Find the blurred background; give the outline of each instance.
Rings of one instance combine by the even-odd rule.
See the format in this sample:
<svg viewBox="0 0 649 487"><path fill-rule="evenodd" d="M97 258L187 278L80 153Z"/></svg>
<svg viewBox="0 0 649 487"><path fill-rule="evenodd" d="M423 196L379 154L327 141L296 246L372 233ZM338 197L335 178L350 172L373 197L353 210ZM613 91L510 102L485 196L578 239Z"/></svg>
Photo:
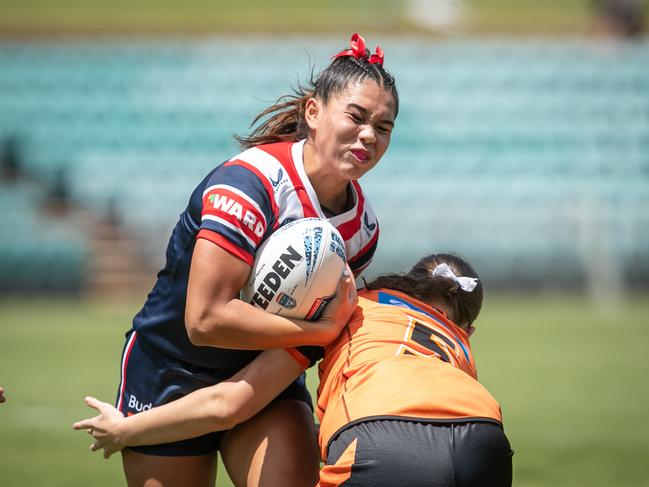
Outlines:
<svg viewBox="0 0 649 487"><path fill-rule="evenodd" d="M106 461L86 451L86 437L71 431L70 424L86 414L81 398L90 393L112 402L117 385L122 338L162 265L167 238L195 185L215 166L239 152L232 134L246 134L254 115L328 64L331 56L347 46L352 32L363 33L370 49L379 43L386 53L385 66L396 78L402 104L390 150L362 183L381 221L381 239L376 257L366 276L404 270L430 251L454 251L472 262L485 282L487 295L474 345L481 379L503 405L506 429L514 447L515 486L649 485L649 473L644 462L649 451L648 388L649 299L649 45L645 30L649 11L646 0L332 0L316 2L191 0L172 2L0 0L0 283L0 384L7 389L8 402L0 407L0 476L2 485L116 485L123 484L119 459ZM230 485L223 471L218 486Z"/></svg>

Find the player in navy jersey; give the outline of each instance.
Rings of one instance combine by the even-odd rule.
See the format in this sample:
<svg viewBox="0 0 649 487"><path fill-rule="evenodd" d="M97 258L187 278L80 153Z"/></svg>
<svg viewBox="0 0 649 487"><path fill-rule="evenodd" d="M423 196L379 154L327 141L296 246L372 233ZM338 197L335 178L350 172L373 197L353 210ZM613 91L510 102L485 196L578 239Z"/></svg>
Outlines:
<svg viewBox="0 0 649 487"><path fill-rule="evenodd" d="M319 321L310 323L269 314L237 299L248 278L257 248L269 235L287 222L306 217L325 217L336 226L345 241L349 267L356 276L369 264L377 245L379 224L357 181L376 165L387 149L398 110L398 97L393 77L383 69L383 52L378 48L370 55L361 36L353 35L350 49L338 53L327 68L310 81L308 88L285 97L259 115L254 123L263 120L249 137L239 139L245 151L212 170L196 187L170 238L166 253L166 264L127 336L121 363L121 377L116 404L122 414L131 415L174 400L200 388L223 381L246 365L264 349L286 349L303 368L313 361L312 348L294 348L304 345L324 346L338 335L355 307L357 297L349 273L341 280L336 297L327 307ZM121 454L128 485L213 485L216 473L216 451L220 451L229 475L237 486L313 485L317 481L319 461L311 401L302 377L281 393L270 405L251 419L227 431L201 436L180 442L127 449Z"/></svg>

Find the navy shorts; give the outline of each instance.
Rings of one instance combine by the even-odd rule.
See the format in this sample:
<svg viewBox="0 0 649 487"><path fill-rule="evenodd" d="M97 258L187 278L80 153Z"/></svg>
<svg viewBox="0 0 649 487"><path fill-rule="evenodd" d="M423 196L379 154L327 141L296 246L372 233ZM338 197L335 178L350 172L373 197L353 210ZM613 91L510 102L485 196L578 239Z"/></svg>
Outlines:
<svg viewBox="0 0 649 487"><path fill-rule="evenodd" d="M160 352L137 337L137 332L131 331L128 335L122 356L120 372L120 383L117 394L116 408L126 415L132 415L175 400L197 389L214 385L232 376L237 370L225 370L218 368L206 368L181 361ZM131 447L132 450L151 455L166 456L197 456L217 451L225 431L220 431L189 439L167 444ZM284 399L297 399L305 402L313 409L311 397L305 385L304 373L273 401Z"/></svg>
<svg viewBox="0 0 649 487"><path fill-rule="evenodd" d="M322 485L353 487L391 487L395 486L428 487L510 487L512 482L512 450L500 424L485 421L437 422L412 421L399 419L378 419L364 421L351 425L336 436L329 444L327 463L321 470L320 479Z"/></svg>

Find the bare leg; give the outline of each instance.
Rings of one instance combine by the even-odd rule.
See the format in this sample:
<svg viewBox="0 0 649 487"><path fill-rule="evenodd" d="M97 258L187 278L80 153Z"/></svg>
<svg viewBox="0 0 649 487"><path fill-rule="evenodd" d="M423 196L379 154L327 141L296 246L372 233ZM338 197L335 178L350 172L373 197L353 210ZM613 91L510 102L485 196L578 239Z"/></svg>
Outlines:
<svg viewBox="0 0 649 487"><path fill-rule="evenodd" d="M127 481L129 487L213 487L215 483L217 465L215 453L201 456L180 456L176 457L147 455L126 448L122 453L123 466Z"/></svg>
<svg viewBox="0 0 649 487"><path fill-rule="evenodd" d="M221 453L224 464L232 480L237 487L312 487L317 483L320 457L317 445L316 431L311 410L306 404L300 401L286 399L272 404L250 420L235 427L222 440Z"/></svg>

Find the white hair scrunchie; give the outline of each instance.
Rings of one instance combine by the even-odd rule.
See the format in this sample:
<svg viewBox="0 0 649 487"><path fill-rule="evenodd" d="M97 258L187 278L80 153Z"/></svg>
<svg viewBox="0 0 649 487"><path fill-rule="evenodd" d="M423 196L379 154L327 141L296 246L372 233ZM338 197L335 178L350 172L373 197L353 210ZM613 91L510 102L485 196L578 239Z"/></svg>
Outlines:
<svg viewBox="0 0 649 487"><path fill-rule="evenodd" d="M462 290L468 292L472 292L476 287L478 282L478 278L467 277L457 276L446 263L442 263L435 267L435 269L431 273L433 277L443 277L448 278L452 280L457 283Z"/></svg>

